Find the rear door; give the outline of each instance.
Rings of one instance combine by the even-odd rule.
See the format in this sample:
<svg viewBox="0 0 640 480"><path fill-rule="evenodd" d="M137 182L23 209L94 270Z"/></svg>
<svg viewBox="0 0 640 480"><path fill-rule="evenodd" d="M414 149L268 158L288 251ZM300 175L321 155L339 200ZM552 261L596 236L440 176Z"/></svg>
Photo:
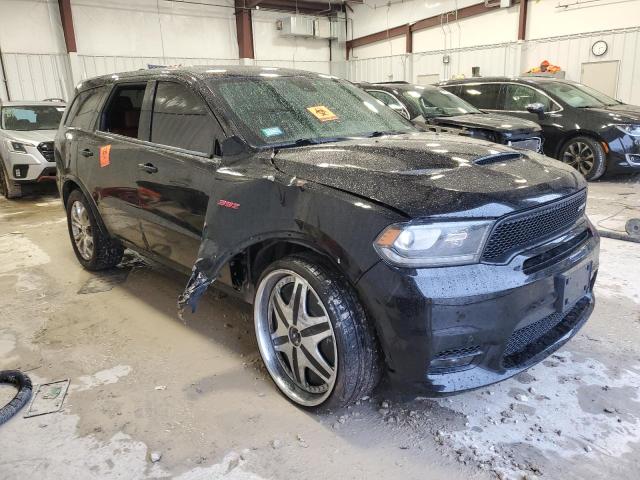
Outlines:
<svg viewBox="0 0 640 480"><path fill-rule="evenodd" d="M137 187L143 202L142 226L150 251L184 267L191 268L196 259L201 239L210 192L211 181L221 161L214 153L216 140L221 141L221 129L203 98L194 86L172 80L154 81L149 142L138 158Z"/></svg>
<svg viewBox="0 0 640 480"><path fill-rule="evenodd" d="M133 244L138 248L145 249L146 245L141 227L140 218L143 201L137 187L138 165L144 149L144 138L148 131L149 119L142 114L143 104L150 93L148 81L115 83L101 111L91 145L79 146L79 154L88 156L87 165L91 166L85 177L90 178L93 186L92 194L96 200L102 218L110 233Z"/></svg>

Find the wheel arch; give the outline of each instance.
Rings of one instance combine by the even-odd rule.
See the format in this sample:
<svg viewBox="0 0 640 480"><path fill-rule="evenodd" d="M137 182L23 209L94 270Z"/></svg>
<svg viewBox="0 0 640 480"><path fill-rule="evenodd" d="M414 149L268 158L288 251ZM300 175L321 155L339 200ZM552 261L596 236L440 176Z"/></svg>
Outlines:
<svg viewBox="0 0 640 480"><path fill-rule="evenodd" d="M110 236L99 212L94 198L89 193L89 192L83 184L78 178L69 176L63 180L60 192L64 207L66 209L68 199L72 191L79 190L85 197L87 199L92 212L102 232Z"/></svg>
<svg viewBox="0 0 640 480"><path fill-rule="evenodd" d="M569 131L565 133L565 138L559 143L555 153L555 158L560 159L560 153L569 142L574 139L578 137L585 137L590 138L600 144L606 143L600 135L595 132L591 130L578 130L574 129ZM605 155L607 154L608 148L605 148Z"/></svg>

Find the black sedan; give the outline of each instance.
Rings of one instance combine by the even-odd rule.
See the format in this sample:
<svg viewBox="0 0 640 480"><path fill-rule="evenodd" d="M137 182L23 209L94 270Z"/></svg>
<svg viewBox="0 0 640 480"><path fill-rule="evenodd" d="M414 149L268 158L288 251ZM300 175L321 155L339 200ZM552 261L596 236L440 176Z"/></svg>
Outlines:
<svg viewBox="0 0 640 480"><path fill-rule="evenodd" d="M542 151L541 127L534 122L504 115L485 113L447 91L438 87L414 85L403 82L391 82L393 83L358 84L364 90L420 127L429 130L442 130L515 147L533 150L538 152Z"/></svg>
<svg viewBox="0 0 640 480"><path fill-rule="evenodd" d="M60 127L55 145L59 189L66 209L71 245L80 264L91 271L117 266L127 246L191 276L178 304L195 308L199 298L211 284L252 303L257 345L267 369L279 389L294 403L310 409L341 407L370 394L384 371L399 385L442 393L474 388L502 380L537 363L568 341L585 323L594 306L593 286L598 268L599 237L585 214L586 182L574 169L536 153L460 136L417 131L412 124L348 82L322 74L275 68L215 66L129 72L82 81Z"/></svg>
<svg viewBox="0 0 640 480"><path fill-rule="evenodd" d="M640 107L625 104L587 86L574 82L548 77L523 77L517 78L493 77L450 81L444 82L441 86L482 110L493 112L503 112L526 119L537 121L542 127L545 139L544 153L567 163L577 169L589 180L599 179L604 173L625 173L640 172Z"/></svg>

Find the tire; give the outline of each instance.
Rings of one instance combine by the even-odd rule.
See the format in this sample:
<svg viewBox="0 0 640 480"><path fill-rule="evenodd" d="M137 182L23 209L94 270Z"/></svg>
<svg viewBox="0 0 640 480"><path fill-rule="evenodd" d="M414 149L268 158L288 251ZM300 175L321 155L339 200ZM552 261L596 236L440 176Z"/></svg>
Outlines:
<svg viewBox="0 0 640 480"><path fill-rule="evenodd" d="M1 168L0 169L0 173L3 195L8 199L14 199L22 197L22 188L20 184L14 182L10 179L3 161L0 159Z"/></svg>
<svg viewBox="0 0 640 480"><path fill-rule="evenodd" d="M355 293L342 274L315 256L291 256L274 262L263 272L257 285L254 307L254 319L259 349L264 363L275 384L290 401L303 408L316 411L326 411L344 407L371 393L378 384L381 373L380 355L375 334Z"/></svg>
<svg viewBox="0 0 640 480"><path fill-rule="evenodd" d="M559 155L559 160L570 165L580 172L588 181L597 180L605 173L606 167L606 155L602 146L598 141L592 138L583 136L578 136L571 139L564 144Z"/></svg>
<svg viewBox="0 0 640 480"><path fill-rule="evenodd" d="M76 189L71 192L67 200L66 206L68 229L72 245L78 261L88 270L96 271L114 267L122 260L124 249L120 244L104 233L99 226L86 198L81 191Z"/></svg>
<svg viewBox="0 0 640 480"><path fill-rule="evenodd" d="M13 416L30 400L32 393L32 383L28 376L25 375L18 371L12 370L7 370L5 371L0 371L0 383L8 383L14 385L18 390L17 394L14 397L9 403L0 409L0 426L7 421Z"/></svg>

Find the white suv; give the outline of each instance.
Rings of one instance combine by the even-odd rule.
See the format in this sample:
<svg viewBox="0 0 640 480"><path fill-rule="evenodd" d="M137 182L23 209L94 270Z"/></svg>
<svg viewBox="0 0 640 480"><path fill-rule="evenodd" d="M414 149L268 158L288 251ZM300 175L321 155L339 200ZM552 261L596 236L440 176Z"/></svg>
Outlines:
<svg viewBox="0 0 640 480"><path fill-rule="evenodd" d="M36 183L46 181L54 181L56 176L56 166L54 158L53 141L65 108L65 104L58 101L30 102L25 101L4 102L0 106L0 173L2 189L7 198L17 198L21 196L24 184Z"/></svg>

